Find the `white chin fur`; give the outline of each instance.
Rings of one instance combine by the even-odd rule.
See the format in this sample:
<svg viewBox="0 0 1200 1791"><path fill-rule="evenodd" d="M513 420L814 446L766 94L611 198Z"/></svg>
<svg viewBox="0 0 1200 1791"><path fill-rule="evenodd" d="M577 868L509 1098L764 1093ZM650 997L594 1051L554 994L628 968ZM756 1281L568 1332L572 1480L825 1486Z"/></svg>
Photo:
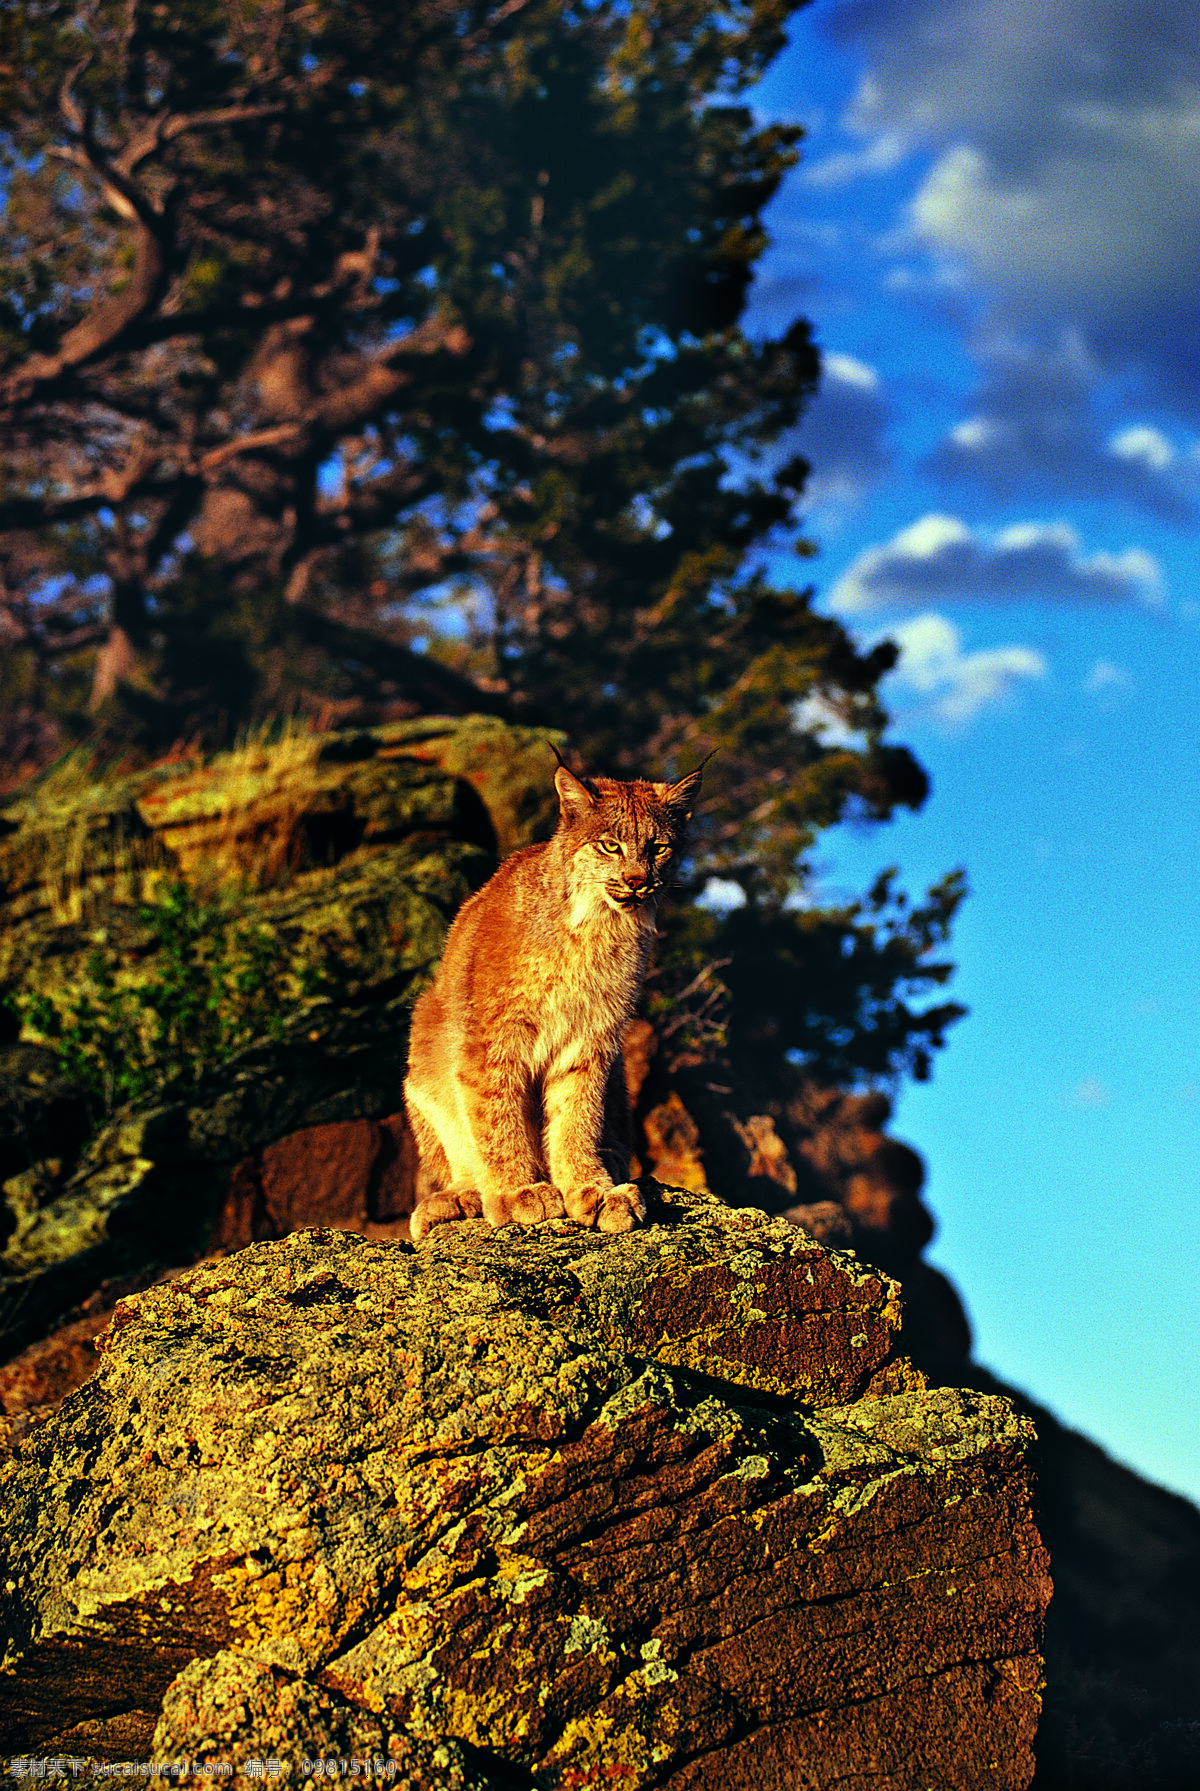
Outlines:
<svg viewBox="0 0 1200 1791"><path fill-rule="evenodd" d="M568 911L568 923L573 930L609 912L631 917L638 921L653 922L658 891L637 903L622 902L614 896L601 884L592 882L576 890L571 898Z"/></svg>
<svg viewBox="0 0 1200 1791"><path fill-rule="evenodd" d="M625 914L641 915L649 911L653 903L653 894L635 901L623 900L613 895L606 889L604 893L604 900L614 911Z"/></svg>

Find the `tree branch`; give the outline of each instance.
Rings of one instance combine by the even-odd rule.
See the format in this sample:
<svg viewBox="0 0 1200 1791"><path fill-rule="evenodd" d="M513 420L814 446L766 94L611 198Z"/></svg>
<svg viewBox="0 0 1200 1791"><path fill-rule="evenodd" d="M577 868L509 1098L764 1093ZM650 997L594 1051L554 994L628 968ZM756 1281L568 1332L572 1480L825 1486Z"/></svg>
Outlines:
<svg viewBox="0 0 1200 1791"><path fill-rule="evenodd" d="M37 627L30 618L30 607L23 603L18 606L11 603L0 603L0 636L7 635L7 651L30 650L41 662L104 641L110 629L107 621L96 621L64 627L56 634L48 632L52 624L63 620L52 611L43 615Z"/></svg>
<svg viewBox="0 0 1200 1791"><path fill-rule="evenodd" d="M356 659L402 686L428 713L465 714L477 711L506 716L511 710L501 697L483 690L472 680L429 657L377 634L348 626L300 602L294 607L297 619L307 637L333 655Z"/></svg>
<svg viewBox="0 0 1200 1791"><path fill-rule="evenodd" d="M429 319L407 336L381 350L360 378L327 396L311 408L307 419L315 426L331 434L341 434L365 422L413 378L410 372L392 363L407 355L429 355L444 352L456 357L464 356L472 346L471 339L461 325L445 323L438 319Z"/></svg>
<svg viewBox="0 0 1200 1791"><path fill-rule="evenodd" d="M228 461L244 454L252 454L263 449L305 440L308 428L302 419L275 425L240 436L211 450L194 463L188 470L202 476L214 472Z"/></svg>
<svg viewBox="0 0 1200 1791"><path fill-rule="evenodd" d="M186 133L281 114L286 104L236 105L192 114L159 117L115 158L107 154L94 135L90 118L83 113L73 93L74 82L90 61L90 56L77 64L64 81L60 94L60 109L76 134L77 142L48 147L47 154L97 176L110 206L136 227L134 266L125 290L105 300L64 335L56 353L34 355L0 385L0 403L11 405L27 402L37 390L104 354L117 350L133 324L151 312L161 297L166 283L168 230L162 208L156 207L133 178L133 171L154 152Z"/></svg>
<svg viewBox="0 0 1200 1791"><path fill-rule="evenodd" d="M41 388L106 353L116 350L129 326L153 307L163 291L166 273L166 257L158 220L153 226L138 212L134 213L136 237L134 267L128 284L122 292L105 300L64 335L56 354L36 354L0 383L0 403L7 409L26 402Z"/></svg>
<svg viewBox="0 0 1200 1791"><path fill-rule="evenodd" d="M339 499L318 504L314 512L314 522L328 540L337 540L347 529L360 534L392 522L398 509L411 507L437 491L439 483L430 472L406 462L378 476L369 483L355 486Z"/></svg>
<svg viewBox="0 0 1200 1791"><path fill-rule="evenodd" d="M468 51L474 50L486 41L491 32L508 17L521 10L528 4L530 0L503 0L503 3L490 14L481 27L463 39L463 50Z"/></svg>
<svg viewBox="0 0 1200 1791"><path fill-rule="evenodd" d="M115 170L129 177L140 163L167 144L192 131L219 128L225 125L279 116L287 109L285 101L267 104L251 105L234 105L188 115L162 115L128 145L112 165Z"/></svg>
<svg viewBox="0 0 1200 1791"><path fill-rule="evenodd" d="M151 479L148 475L158 459L158 451L143 441L138 443L123 469L106 472L95 486L61 497L14 497L0 504L0 535L24 531L90 514L106 506L119 506L135 496L169 496L178 488L178 478Z"/></svg>
<svg viewBox="0 0 1200 1791"><path fill-rule="evenodd" d="M368 419L413 380L411 370L391 364L406 357L446 352L459 357L470 349L470 339L461 327L432 318L398 341L385 345L354 381L312 403L300 417L249 432L224 443L181 465L179 476L146 477L161 453L141 444L122 471L108 473L89 488L56 497L14 497L0 504L0 534L71 520L138 495L169 496L181 478L206 481L234 459L280 448L290 460L307 451L315 438L334 438ZM88 328L98 335L104 312L104 306L68 336L56 357L40 357L11 377L7 397L24 379L51 379L66 369L68 345L81 346L81 332ZM355 518L356 529L380 525Z"/></svg>
<svg viewBox="0 0 1200 1791"><path fill-rule="evenodd" d="M462 327L430 320L404 338L383 348L357 379L307 407L300 417L250 432L209 451L188 469L204 476L237 457L287 445L307 446L315 435L338 436L363 423L413 380L411 372L390 364L403 356L446 352L459 357L468 351L472 343Z"/></svg>

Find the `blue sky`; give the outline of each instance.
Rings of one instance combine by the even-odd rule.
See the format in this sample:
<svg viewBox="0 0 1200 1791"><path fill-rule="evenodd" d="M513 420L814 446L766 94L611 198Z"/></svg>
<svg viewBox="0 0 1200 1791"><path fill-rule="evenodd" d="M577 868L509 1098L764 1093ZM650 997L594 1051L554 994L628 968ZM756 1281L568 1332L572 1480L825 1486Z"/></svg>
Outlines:
<svg viewBox="0 0 1200 1791"><path fill-rule="evenodd" d="M866 641L887 633L904 651L885 688L895 728L931 772L934 792L922 813L886 827L826 835L818 868L826 891L859 891L876 868L896 861L912 890L963 864L973 889L956 930L954 994L970 1006L928 1084L901 1093L894 1128L924 1153L939 1234L929 1254L959 1285L974 1325L978 1357L1157 1482L1200 1499L1200 1035L1200 770L1200 563L1200 63L1190 11L1132 0L819 0L795 20L790 47L752 96L761 113L805 125L804 157L770 212L773 241L754 295L757 325L778 329L799 311L813 319L826 361L823 388L795 439L814 464L807 518L820 557L779 571L819 585L818 602Z"/></svg>

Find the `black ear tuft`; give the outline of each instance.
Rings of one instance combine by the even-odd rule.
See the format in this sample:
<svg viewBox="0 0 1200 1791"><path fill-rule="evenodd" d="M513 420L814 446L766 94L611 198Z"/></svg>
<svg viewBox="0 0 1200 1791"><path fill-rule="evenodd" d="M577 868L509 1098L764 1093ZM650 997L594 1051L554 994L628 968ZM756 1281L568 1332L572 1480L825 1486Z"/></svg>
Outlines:
<svg viewBox="0 0 1200 1791"><path fill-rule="evenodd" d="M684 814L690 818L701 784L703 770L718 749L714 748L693 771L670 786L666 791L665 800L669 807Z"/></svg>
<svg viewBox="0 0 1200 1791"><path fill-rule="evenodd" d="M561 759L555 775L555 787L559 798L561 814L569 819L594 807L598 799L598 794L590 785L589 781L576 776Z"/></svg>
<svg viewBox="0 0 1200 1791"><path fill-rule="evenodd" d="M574 773L553 741L549 743L556 757L560 771L566 773L566 780L560 780L560 774L556 771L555 782L560 800L564 800L564 783L568 790L577 784L592 804L599 800L599 791L590 777Z"/></svg>

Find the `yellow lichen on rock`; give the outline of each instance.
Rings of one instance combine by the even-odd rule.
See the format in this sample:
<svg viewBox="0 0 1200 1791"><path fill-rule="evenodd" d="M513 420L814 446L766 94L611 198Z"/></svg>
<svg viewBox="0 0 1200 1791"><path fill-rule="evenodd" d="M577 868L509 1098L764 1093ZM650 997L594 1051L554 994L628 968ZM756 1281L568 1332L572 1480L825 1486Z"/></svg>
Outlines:
<svg viewBox="0 0 1200 1791"><path fill-rule="evenodd" d="M809 1356L781 1351L767 1399L756 1383L755 1310L854 1325L869 1304L886 1331L894 1318L888 1284L768 1219L680 1191L661 1190L647 1228L613 1239L565 1223L496 1232L465 1222L420 1251L323 1230L258 1245L123 1302L105 1342L100 1372L29 1438L2 1480L0 1570L11 1583L12 1638L0 1674L0 1719L26 1751L53 1751L78 1724L163 1705L154 1748L199 1756L217 1734L297 1760L301 1746L290 1711L309 1709L322 1732L460 1746L482 1772L524 1773L552 1791L606 1784L787 1788L830 1760L844 1779L870 1768L883 1791L911 1791L913 1766L956 1783L1022 1791L1030 1776L1045 1561L1029 1515L1028 1424L1002 1399L947 1390L859 1398L868 1368L827 1323L833 1364L814 1379ZM1023 1662L981 1701L981 1662ZM664 1360L676 1336L693 1352L685 1365Z"/></svg>
<svg viewBox="0 0 1200 1791"><path fill-rule="evenodd" d="M398 1109L411 1004L436 965L452 916L505 852L553 826L550 734L470 716L318 736L294 727L223 753L118 773L75 755L7 800L0 814L0 993L16 1001L24 1026L21 1044L0 1047L0 1099L19 1143L14 1170L34 1163L34 1182L6 1190L0 1223L0 1342L11 1355L105 1279L153 1264L186 1262L203 1251L231 1169L250 1153L304 1127L392 1114ZM133 1148L119 1106L128 1099L162 1110L153 1148Z"/></svg>

